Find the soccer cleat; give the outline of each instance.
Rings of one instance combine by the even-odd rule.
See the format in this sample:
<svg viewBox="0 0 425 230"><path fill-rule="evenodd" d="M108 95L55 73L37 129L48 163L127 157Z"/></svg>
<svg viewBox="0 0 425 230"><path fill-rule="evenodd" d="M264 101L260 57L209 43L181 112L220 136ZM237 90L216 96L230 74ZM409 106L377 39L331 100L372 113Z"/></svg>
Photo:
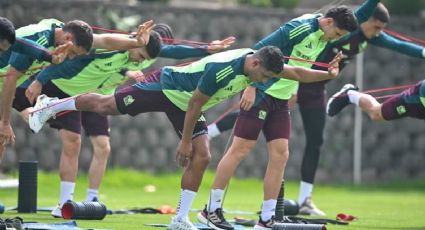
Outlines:
<svg viewBox="0 0 425 230"><path fill-rule="evenodd" d="M227 222L223 214L223 212L222 208L218 208L214 211L213 212L209 212L207 211L207 207L205 204L205 207L201 213L200 211L197 215L198 220L202 223L205 224L210 227L217 230L233 230L234 228L231 224Z"/></svg>
<svg viewBox="0 0 425 230"><path fill-rule="evenodd" d="M171 223L167 229L168 230L197 230L197 229L190 221L188 217L180 219L179 217L178 219L176 215L174 218L173 216Z"/></svg>
<svg viewBox="0 0 425 230"><path fill-rule="evenodd" d="M254 227L255 230L267 230L272 229L273 224L275 223L274 218L274 216L270 217L272 218L266 221L263 221L260 215L259 220Z"/></svg>
<svg viewBox="0 0 425 230"><path fill-rule="evenodd" d="M326 111L327 114L332 117L339 113L345 107L350 104L350 101L348 96L347 93L349 90L358 90L358 87L351 84L345 84L342 89L333 95L329 100L327 104Z"/></svg>
<svg viewBox="0 0 425 230"><path fill-rule="evenodd" d="M313 202L311 198L312 197L307 197L300 207L299 212L300 215L319 216L326 216L326 214L318 208L317 207Z"/></svg>
<svg viewBox="0 0 425 230"><path fill-rule="evenodd" d="M22 230L24 229L22 225L23 223L23 222L22 218L18 217L14 217L16 218L9 218L4 220L4 222L6 226L5 230Z"/></svg>
<svg viewBox="0 0 425 230"><path fill-rule="evenodd" d="M58 205L52 210L51 215L55 218L63 218L62 215L61 209L60 205Z"/></svg>
<svg viewBox="0 0 425 230"><path fill-rule="evenodd" d="M55 104L59 100L57 97L53 98L48 97L45 95L42 95L38 96L37 101L34 107L34 112L30 113L29 116L29 124L30 128L34 133L38 133L46 122L52 117L55 115L55 114L51 106Z"/></svg>

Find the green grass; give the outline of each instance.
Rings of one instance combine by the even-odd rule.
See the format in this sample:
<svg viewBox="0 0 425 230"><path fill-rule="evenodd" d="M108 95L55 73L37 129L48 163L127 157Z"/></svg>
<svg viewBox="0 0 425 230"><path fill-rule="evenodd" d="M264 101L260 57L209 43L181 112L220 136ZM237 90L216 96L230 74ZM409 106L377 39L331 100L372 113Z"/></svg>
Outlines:
<svg viewBox="0 0 425 230"><path fill-rule="evenodd" d="M337 185L315 186L314 199L315 203L328 214L328 218L335 218L337 213L347 213L359 217L358 221L345 226L328 225L328 229L425 229L425 181L407 184L395 183L380 185L357 186L345 185ZM109 170L102 185L100 198L111 210L136 207L158 207L164 204L175 206L178 202L180 182L180 174L168 174L154 175L128 170ZM225 208L229 210L258 211L262 200L262 184L260 180L252 179L233 179L225 200ZM135 215L115 215L107 216L103 221L77 221L78 226L89 228L107 228L128 230L133 229L150 229L142 225L148 223L169 223L171 215L159 215L137 214ZM57 203L59 190L59 179L56 173L39 173L38 188L38 207L51 207ZM214 174L209 171L204 178L203 184L193 204L193 208L201 209L207 201ZM36 214L19 214L14 211L9 211L1 215L1 218L7 218L19 215L27 221L50 222L60 221L52 218L48 213L40 212ZM17 203L17 189L0 190L0 202L7 207L15 207ZM81 175L77 183L75 195L75 200L80 201L84 200L88 182L86 175ZM286 186L286 198L296 199L298 192L298 182L288 182ZM156 192L150 193L143 190L146 185L156 185ZM196 213L192 211L191 216L192 221L196 221ZM242 217L256 219L254 215L246 215ZM232 214L228 215L228 219L233 218Z"/></svg>

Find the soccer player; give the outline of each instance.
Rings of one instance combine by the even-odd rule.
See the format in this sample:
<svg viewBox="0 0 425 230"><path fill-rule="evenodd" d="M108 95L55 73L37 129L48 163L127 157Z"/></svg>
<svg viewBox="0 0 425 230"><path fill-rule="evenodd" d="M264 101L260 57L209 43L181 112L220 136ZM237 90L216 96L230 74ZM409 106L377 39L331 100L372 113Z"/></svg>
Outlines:
<svg viewBox="0 0 425 230"><path fill-rule="evenodd" d="M261 214L255 228L260 229L270 229L274 222L273 218L280 186L283 178L285 166L289 155L288 144L290 129L290 116L288 106L288 100L297 88L299 82L286 79L280 79L276 81L272 79L266 84L255 84L256 88L248 87L244 92L240 102L241 106L235 125L233 142L219 163L211 192L210 199L202 212L198 214L198 220L216 229L234 229L225 219L222 212L222 202L225 188L241 160L245 158L255 144L259 134L262 129L266 138L269 155L269 161L264 178L264 196ZM287 56L315 61L330 41L339 39L350 31L354 31L357 27L357 22L351 10L345 7L336 7L329 10L325 15L305 15L290 21L255 45L256 49L268 45L276 45ZM290 59L287 66L302 66L310 69L312 64ZM333 62L341 60L338 58Z"/></svg>
<svg viewBox="0 0 425 230"><path fill-rule="evenodd" d="M320 148L323 142L323 134L326 115L325 85L328 81L309 84L305 84L301 83L298 92L298 102L306 135L306 146L302 166L302 180L300 184L299 202L302 204L299 213L309 215L324 215L324 213L314 205L311 201L315 175L319 160L320 152ZM339 63L342 69L359 53L364 51L369 44L388 49L417 58L425 58L425 51L423 47L407 42L401 41L390 36L382 31L389 22L390 18L388 11L382 3L379 3L371 17L365 19L359 15L365 15L365 6L358 8L355 12L359 20L359 29L340 40L330 45L320 61L328 61L336 51L342 51L346 57ZM315 66L316 70L323 68Z"/></svg>
<svg viewBox="0 0 425 230"><path fill-rule="evenodd" d="M195 196L210 158L205 120L201 113L241 91L253 82L264 81L274 76L284 77L299 80L310 81L334 78L338 73L338 68L334 67L330 72L308 70L301 68L287 67L283 69L283 54L278 48L267 46L257 51L250 49L238 49L214 54L182 67L167 66L147 77L144 83L139 83L119 90L112 96L104 96L97 94L86 94L75 97L58 100L41 95L38 99L33 112L30 116L30 126L32 130L39 130L49 118L61 111L68 110L91 111L106 115L117 115L128 114L132 116L142 113L157 111L165 112L181 140L176 150L176 160L184 169L181 185L181 193L177 215L172 220L170 229L196 229L187 217L193 200Z"/></svg>
<svg viewBox="0 0 425 230"><path fill-rule="evenodd" d="M332 100L329 100L327 107L327 112L329 116L336 116L342 109L351 104L355 105L362 109L369 116L371 120L380 122L385 121L390 121L400 119L406 117L410 117L420 119L425 119L425 80L421 80L421 81L405 90L399 94L391 97L386 100L381 104L371 95L359 92L357 87L351 84L347 84L338 92L332 96Z"/></svg>

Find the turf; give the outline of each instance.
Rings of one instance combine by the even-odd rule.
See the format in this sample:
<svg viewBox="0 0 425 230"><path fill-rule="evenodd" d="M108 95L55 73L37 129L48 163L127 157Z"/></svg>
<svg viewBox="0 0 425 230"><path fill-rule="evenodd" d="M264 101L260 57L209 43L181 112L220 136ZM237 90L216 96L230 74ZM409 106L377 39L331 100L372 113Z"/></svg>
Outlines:
<svg viewBox="0 0 425 230"><path fill-rule="evenodd" d="M365 185L361 186L341 185L319 185L315 186L314 199L315 203L328 214L328 218L335 218L337 213L346 213L359 217L358 221L351 223L347 226L328 225L328 229L425 229L425 181L414 183L395 183L380 185ZM180 174L159 174L155 175L128 170L108 170L102 185L100 199L112 210L136 207L158 207L165 204L175 206L178 201L180 181ZM225 209L248 211L254 212L259 210L262 198L262 184L260 180L252 179L233 179L225 199ZM100 221L77 221L79 227L93 228L126 229L160 229L145 227L145 223L169 223L171 215L145 214L136 214L134 215L111 215ZM53 207L58 201L59 179L57 174L40 172L38 176L38 207ZM204 178L203 184L193 205L194 209L201 209L207 201L214 174L209 171ZM1 215L1 218L7 218L19 215L27 221L50 222L60 221L51 217L49 213L41 212L34 214L19 214L14 211L8 211ZM7 207L17 207L17 189L2 189L0 193L0 202ZM82 201L85 197L86 188L88 183L86 175L81 175L77 183L75 195L75 200ZM297 199L298 183L289 181L286 185L286 198ZM144 190L146 185L153 185L157 188L155 192L148 192ZM191 220L196 222L196 212L191 212ZM256 215L243 215L244 218L257 219ZM8 177L18 177L12 173ZM228 220L235 215L227 215Z"/></svg>

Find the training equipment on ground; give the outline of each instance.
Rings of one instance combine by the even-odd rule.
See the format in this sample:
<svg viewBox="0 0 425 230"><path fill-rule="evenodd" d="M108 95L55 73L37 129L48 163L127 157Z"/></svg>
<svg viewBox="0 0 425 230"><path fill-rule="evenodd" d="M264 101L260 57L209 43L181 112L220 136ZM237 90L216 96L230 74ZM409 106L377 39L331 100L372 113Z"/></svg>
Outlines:
<svg viewBox="0 0 425 230"><path fill-rule="evenodd" d="M18 213L37 213L37 175L38 161L19 161L19 174L18 209Z"/></svg>
<svg viewBox="0 0 425 230"><path fill-rule="evenodd" d="M74 219L97 220L103 220L107 213L107 209L105 205L99 202L79 202L67 201L62 207L62 217L65 219Z"/></svg>

